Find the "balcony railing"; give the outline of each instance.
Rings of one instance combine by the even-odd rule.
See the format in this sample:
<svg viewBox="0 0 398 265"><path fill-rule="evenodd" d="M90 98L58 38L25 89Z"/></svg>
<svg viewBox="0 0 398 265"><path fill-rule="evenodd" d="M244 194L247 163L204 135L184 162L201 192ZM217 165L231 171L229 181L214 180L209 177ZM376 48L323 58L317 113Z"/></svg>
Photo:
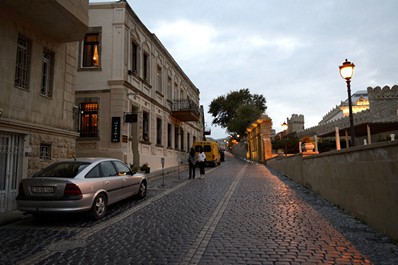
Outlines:
<svg viewBox="0 0 398 265"><path fill-rule="evenodd" d="M172 110L171 115L177 119L184 122L189 121L199 121L200 116L200 112L199 107L195 102L189 99L184 99L186 100L174 100L172 103Z"/></svg>

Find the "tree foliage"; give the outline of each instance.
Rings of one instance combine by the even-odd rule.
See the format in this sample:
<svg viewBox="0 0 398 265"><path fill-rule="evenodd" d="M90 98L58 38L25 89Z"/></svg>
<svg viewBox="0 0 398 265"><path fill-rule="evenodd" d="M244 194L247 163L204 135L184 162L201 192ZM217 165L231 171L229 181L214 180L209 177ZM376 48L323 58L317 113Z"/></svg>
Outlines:
<svg viewBox="0 0 398 265"><path fill-rule="evenodd" d="M220 126L227 129L227 131L243 135L246 129L250 124L254 120L266 110L266 100L264 96L250 93L249 89L245 88L238 91L233 91L223 96L219 96L210 103L208 113L212 114L213 119L212 124Z"/></svg>

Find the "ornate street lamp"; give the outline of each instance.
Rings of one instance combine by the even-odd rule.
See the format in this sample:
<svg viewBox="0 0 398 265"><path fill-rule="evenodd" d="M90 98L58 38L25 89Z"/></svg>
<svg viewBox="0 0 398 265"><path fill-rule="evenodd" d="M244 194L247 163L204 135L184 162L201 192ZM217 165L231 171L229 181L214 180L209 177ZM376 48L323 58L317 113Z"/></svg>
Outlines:
<svg viewBox="0 0 398 265"><path fill-rule="evenodd" d="M285 122L284 121L282 125L281 123L281 125L285 135L287 134L288 124ZM286 138L283 138L284 146L284 151L286 157L287 154L287 145Z"/></svg>
<svg viewBox="0 0 398 265"><path fill-rule="evenodd" d="M347 84L348 99L349 107L349 113L350 129L350 133L352 146L355 146L355 135L353 118L352 105L351 96L350 81L354 73L354 69L355 65L346 59L340 67L339 65L340 73L341 77L345 79Z"/></svg>
<svg viewBox="0 0 398 265"><path fill-rule="evenodd" d="M288 129L288 124L285 122L284 121L282 125L281 123L282 128L284 131Z"/></svg>

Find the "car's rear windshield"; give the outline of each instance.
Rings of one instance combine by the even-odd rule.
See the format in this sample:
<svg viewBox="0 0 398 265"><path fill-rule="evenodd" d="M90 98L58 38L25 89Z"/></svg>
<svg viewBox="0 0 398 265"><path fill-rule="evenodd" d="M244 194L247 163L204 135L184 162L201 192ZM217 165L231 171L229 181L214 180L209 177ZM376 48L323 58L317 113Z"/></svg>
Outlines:
<svg viewBox="0 0 398 265"><path fill-rule="evenodd" d="M34 175L33 177L47 177L66 178L73 178L86 167L91 163L85 162L72 161L68 161L66 162L60 162L53 164L48 167L43 169Z"/></svg>

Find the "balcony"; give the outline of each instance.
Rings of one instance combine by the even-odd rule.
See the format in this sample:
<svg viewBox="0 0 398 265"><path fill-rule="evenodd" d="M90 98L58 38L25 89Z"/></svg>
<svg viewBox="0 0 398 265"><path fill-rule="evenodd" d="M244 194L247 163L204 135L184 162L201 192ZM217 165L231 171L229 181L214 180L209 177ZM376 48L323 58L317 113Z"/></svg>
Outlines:
<svg viewBox="0 0 398 265"><path fill-rule="evenodd" d="M37 1L15 0L0 0L0 9L4 9L12 15L16 15L17 19L20 19L39 30L48 36L51 37L60 42L71 42L83 40L84 36L87 31L89 21L88 16L89 0L45 0Z"/></svg>
<svg viewBox="0 0 398 265"><path fill-rule="evenodd" d="M189 99L184 99L186 100L174 100L172 103L172 108L171 115L175 118L179 120L184 122L191 121L199 121L200 117L200 113L199 106L193 101Z"/></svg>

